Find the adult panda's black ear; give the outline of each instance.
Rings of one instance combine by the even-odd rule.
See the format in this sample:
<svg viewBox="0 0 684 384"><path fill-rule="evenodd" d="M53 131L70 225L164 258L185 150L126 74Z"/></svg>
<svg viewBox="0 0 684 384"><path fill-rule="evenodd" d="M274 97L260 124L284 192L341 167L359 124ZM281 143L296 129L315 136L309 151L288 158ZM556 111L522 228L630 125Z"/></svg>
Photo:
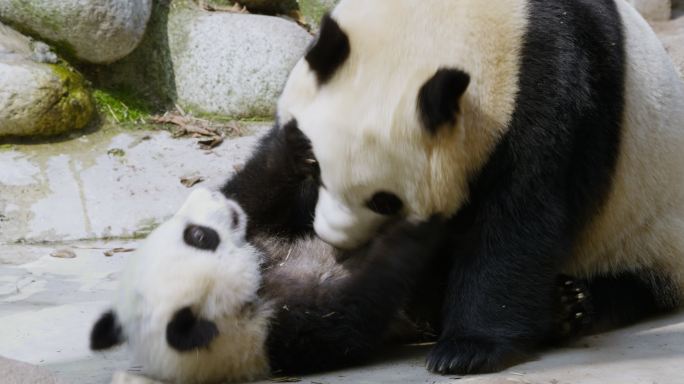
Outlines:
<svg viewBox="0 0 684 384"><path fill-rule="evenodd" d="M423 85L419 91L418 98L418 110L425 128L434 135L440 127L455 124L459 108L460 99L465 92L470 82L470 76L466 73L458 69L450 68L441 68L428 80Z"/></svg>
<svg viewBox="0 0 684 384"><path fill-rule="evenodd" d="M186 352L201 349L208 348L211 342L218 336L219 332L216 324L208 320L202 319L196 316L190 307L184 307L176 312L166 328L166 337L168 345L180 352Z"/></svg>
<svg viewBox="0 0 684 384"><path fill-rule="evenodd" d="M122 329L115 312L111 310L110 311L103 313L92 328L90 336L90 349L95 351L108 349L120 344L124 341L123 338Z"/></svg>
<svg viewBox="0 0 684 384"><path fill-rule="evenodd" d="M335 73L344 63L348 59L351 50L349 38L336 21L328 13L322 18L320 31L315 41L305 56L305 59L308 63L311 69L316 75L319 85L323 85L331 79Z"/></svg>

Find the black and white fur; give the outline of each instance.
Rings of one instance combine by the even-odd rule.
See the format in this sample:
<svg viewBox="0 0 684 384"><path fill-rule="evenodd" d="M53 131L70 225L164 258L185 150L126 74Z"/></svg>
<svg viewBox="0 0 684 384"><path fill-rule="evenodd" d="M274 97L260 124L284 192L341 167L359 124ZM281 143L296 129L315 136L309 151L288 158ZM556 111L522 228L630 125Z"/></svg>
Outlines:
<svg viewBox="0 0 684 384"><path fill-rule="evenodd" d="M422 337L417 323L432 323L437 306L411 305L409 301L418 284L433 291L441 291L433 272L429 282L422 282L439 245L440 227L436 221L415 225L403 220L388 227L378 239L362 249L342 253L316 238L312 229L312 216L318 184L307 141L297 130L276 127L263 139L254 155L241 171L227 183L222 192L199 189L194 191L174 217L155 230L132 257L123 275L118 301L96 322L91 334L91 349L106 349L126 341L131 349L134 362L149 376L173 382L214 382L248 380L276 373L317 371L365 361L390 338L415 340Z"/></svg>
<svg viewBox="0 0 684 384"><path fill-rule="evenodd" d="M318 40L293 70L279 103L278 119L282 125L295 125L310 139L322 174L314 225L318 236L338 247L352 249L372 239L376 230L398 216L420 221L437 213L447 219L448 257L452 263L443 308L441 334L427 361L428 369L442 373L473 373L499 370L521 360L543 343L553 326L555 280L560 271L579 277L591 297L595 327L621 325L678 307L684 297L684 86L663 47L644 20L624 0L425 0L418 5L412 0L343 0L324 21Z"/></svg>
<svg viewBox="0 0 684 384"><path fill-rule="evenodd" d="M118 301L112 310L105 312L94 326L91 337L91 347L96 350L106 349L127 340L135 361L148 375L175 382L203 382L247 380L264 376L271 372L305 373L365 362L386 343L434 340L434 332L440 328L439 311L445 290L449 260L439 257L444 228L438 222L416 225L403 221L389 225L369 246L353 251L339 251L314 236L312 224L318 186L318 169L308 141L294 125L282 127L276 126L262 139L249 161L219 192L200 189L193 192L178 213L154 232L134 255L123 277ZM555 337L564 337L583 324L575 317L587 311L578 295L582 293L564 277L558 284Z"/></svg>

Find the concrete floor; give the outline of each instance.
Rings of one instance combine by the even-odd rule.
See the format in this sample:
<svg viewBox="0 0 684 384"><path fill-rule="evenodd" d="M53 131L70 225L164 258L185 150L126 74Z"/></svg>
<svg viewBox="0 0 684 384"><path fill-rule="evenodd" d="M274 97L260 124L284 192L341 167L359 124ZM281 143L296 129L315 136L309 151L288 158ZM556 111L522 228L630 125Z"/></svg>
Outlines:
<svg viewBox="0 0 684 384"><path fill-rule="evenodd" d="M94 354L87 347L88 333L95 319L107 306L115 288L118 274L129 254L121 253L108 257L103 254L106 250L118 247L135 248L136 241L111 241L107 242L71 242L67 244L4 246L0 249L0 339L0 355L41 366L51 371L65 383L102 384L109 383L114 373L120 370L134 375L137 368L129 366L125 350ZM302 383L450 383L457 382L483 384L506 383L619 383L623 384L660 383L684 383L684 312L615 332L589 337L563 349L546 351L534 361L514 367L500 374L468 377L442 377L429 374L423 367L423 360L429 346L405 347L364 367L300 378ZM67 245L77 256L69 259L51 257L50 252ZM16 261L16 253L21 253L27 262Z"/></svg>
<svg viewBox="0 0 684 384"><path fill-rule="evenodd" d="M207 178L202 186L214 186L226 179L245 158L256 140L254 135L232 139L210 152L199 150L194 139L173 139L167 132L108 129L64 142L27 146L0 146L0 355L40 366L51 372L64 383L108 384L117 371L135 375L136 367L129 367L125 350L96 354L88 350L87 341L90 327L112 298L118 275L129 253L116 253L106 257L105 251L116 248L135 248L140 237L175 211L190 191L178 181L183 176L197 175ZM365 367L300 378L302 383L526 383L660 383L684 383L684 317L683 313L615 332L588 338L566 348L543 353L535 360L499 374L473 377L446 377L431 375L423 367L423 359L429 347L406 347ZM74 258L51 257L56 250L72 250ZM119 373L118 382L137 382L133 377ZM256 125L250 131L258 135L266 129L266 125ZM0 363L0 384L3 371Z"/></svg>

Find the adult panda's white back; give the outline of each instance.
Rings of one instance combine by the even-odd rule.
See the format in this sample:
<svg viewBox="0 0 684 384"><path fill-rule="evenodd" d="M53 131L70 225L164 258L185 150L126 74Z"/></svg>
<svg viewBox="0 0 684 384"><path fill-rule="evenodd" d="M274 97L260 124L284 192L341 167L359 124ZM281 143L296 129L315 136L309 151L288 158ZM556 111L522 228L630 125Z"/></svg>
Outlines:
<svg viewBox="0 0 684 384"><path fill-rule="evenodd" d="M625 101L621 149L610 193L600 214L585 230L576 248L576 254L567 270L571 274L592 276L599 273L618 273L625 270L684 271L684 86L661 43L643 18L626 2L618 0L617 5L624 25L626 58ZM684 294L684 273L673 273L674 282ZM663 299L673 299L669 291Z"/></svg>

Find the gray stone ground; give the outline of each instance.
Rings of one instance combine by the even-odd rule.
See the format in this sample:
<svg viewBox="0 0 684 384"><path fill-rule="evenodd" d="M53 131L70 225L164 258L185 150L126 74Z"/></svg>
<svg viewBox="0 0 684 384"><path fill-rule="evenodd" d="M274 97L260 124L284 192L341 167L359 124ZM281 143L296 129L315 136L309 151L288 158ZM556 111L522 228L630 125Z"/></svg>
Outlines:
<svg viewBox="0 0 684 384"><path fill-rule="evenodd" d="M106 384L118 370L117 382L135 383L136 367L129 367L124 349L95 355L88 350L87 338L91 325L112 297L120 270L130 253L116 253L107 257L104 252L116 248L135 248L140 237L175 211L190 190L179 182L180 177L198 175L207 178L202 186L214 186L223 181L245 159L256 139L255 134L234 139L209 152L198 149L194 138L173 139L167 132L107 129L67 141L30 146L18 145L0 147L0 310L0 356L38 365L54 373L63 383ZM684 383L684 317L683 313L615 332L584 339L571 346L541 354L536 360L499 374L463 378L434 376L423 370L423 359L429 347L405 347L365 367L300 378L302 383L471 383L482 384L505 383L622 383ZM51 256L56 250L72 250L74 258L59 258ZM265 131L267 123L249 128L257 135ZM0 384L7 381L0 364Z"/></svg>

